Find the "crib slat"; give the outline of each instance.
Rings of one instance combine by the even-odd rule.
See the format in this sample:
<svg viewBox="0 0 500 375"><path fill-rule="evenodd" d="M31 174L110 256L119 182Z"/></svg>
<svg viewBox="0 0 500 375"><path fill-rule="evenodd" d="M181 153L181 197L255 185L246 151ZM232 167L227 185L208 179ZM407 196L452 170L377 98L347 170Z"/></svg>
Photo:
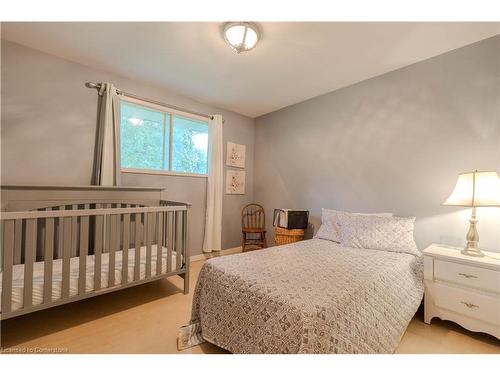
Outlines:
<svg viewBox="0 0 500 375"><path fill-rule="evenodd" d="M123 229L122 244L123 242L122 249L122 286L128 282L128 258L130 243L130 214L124 214L123 219Z"/></svg>
<svg viewBox="0 0 500 375"><path fill-rule="evenodd" d="M175 229L175 236L174 234L175 241L176 261L176 270L180 270L182 266L182 257L181 244L179 240L179 232L178 223L181 221L178 218L179 211L174 211L174 216L176 217L174 231Z"/></svg>
<svg viewBox="0 0 500 375"><path fill-rule="evenodd" d="M190 258L189 244L187 228L188 224L188 211L186 210L182 212L182 222L183 244L183 250L182 254L183 256L185 273L184 276L184 294L189 294L190 276L190 264L189 266Z"/></svg>
<svg viewBox="0 0 500 375"><path fill-rule="evenodd" d="M57 245L56 258L59 259L62 257L63 253L62 251L63 247L63 219L59 217L57 224L57 238L58 240ZM59 210L65 210L65 206L59 206Z"/></svg>
<svg viewBox="0 0 500 375"><path fill-rule="evenodd" d="M79 253L79 272L78 293L83 295L86 291L86 276L88 249L89 223L89 216L82 216L80 220L80 230ZM88 204L85 204L85 209L89 209Z"/></svg>
<svg viewBox="0 0 500 375"><path fill-rule="evenodd" d="M12 285L12 275L14 255L15 231L15 224L14 220L7 220L3 222L3 262L2 285L2 291L1 295L2 301L2 313L7 313L11 311Z"/></svg>
<svg viewBox="0 0 500 375"><path fill-rule="evenodd" d="M177 270L177 244L176 227L177 229L177 218L176 213L174 210L172 213L172 224L171 222L172 230L171 234L172 242L172 252L175 253L176 259L176 264L171 266L173 267L173 269Z"/></svg>
<svg viewBox="0 0 500 375"><path fill-rule="evenodd" d="M95 229L94 252L95 263L94 278L94 291L97 291L101 289L101 266L102 260L103 240L104 218L103 214L95 217ZM100 208L100 205L96 205L96 208Z"/></svg>
<svg viewBox="0 0 500 375"><path fill-rule="evenodd" d="M45 222L45 228L44 251L44 292L43 303L50 303L52 300L52 279L53 269L54 247L54 218L47 218Z"/></svg>
<svg viewBox="0 0 500 375"><path fill-rule="evenodd" d="M156 271L156 275L160 275L162 272L162 263L163 243L162 241L163 237L163 216L160 212L156 214L157 232L157 254Z"/></svg>
<svg viewBox="0 0 500 375"><path fill-rule="evenodd" d="M146 278L152 277L151 276L151 253L152 255L151 244L152 230L151 230L153 219L152 221L152 216L150 213L146 213L145 215L144 232L144 241L146 245L146 268L145 266L146 274Z"/></svg>
<svg viewBox="0 0 500 375"><path fill-rule="evenodd" d="M130 241L129 245L135 244L135 220L133 220L131 219L135 217L135 214L130 214ZM135 206L131 204L127 206L130 208L132 208Z"/></svg>
<svg viewBox="0 0 500 375"><path fill-rule="evenodd" d="M166 212L166 231L167 236L166 240L167 250L167 272L171 272L172 270L172 244L173 246L172 235L173 231L172 230L172 212Z"/></svg>
<svg viewBox="0 0 500 375"><path fill-rule="evenodd" d="M34 264L36 253L36 249L37 237L36 233L37 229L37 219L27 219L26 222L25 257L24 274L24 285L23 308L32 307L32 298L33 278Z"/></svg>
<svg viewBox="0 0 500 375"><path fill-rule="evenodd" d="M14 263L12 264L21 264L22 260L22 248L21 250L22 242L22 219L17 219L19 220L15 220L14 247Z"/></svg>
<svg viewBox="0 0 500 375"><path fill-rule="evenodd" d="M73 229L71 217L64 217L63 222L63 226L62 230L63 236L62 262L62 295L61 299L65 299L69 297L70 283L70 264L72 241L72 229Z"/></svg>
<svg viewBox="0 0 500 375"><path fill-rule="evenodd" d="M164 224L163 227L164 227L163 234L163 243L166 248L168 245L168 213L166 212L162 212Z"/></svg>
<svg viewBox="0 0 500 375"><path fill-rule="evenodd" d="M140 213L136 213L135 216L135 248L134 271L134 280L136 281L140 279L140 259L141 241L142 237L141 230L141 220L142 214Z"/></svg>
<svg viewBox="0 0 500 375"><path fill-rule="evenodd" d="M113 287L115 284L115 261L116 251L119 247L119 225L120 215L111 215L109 219L110 223L109 227L110 231L109 236L110 236L109 259L108 283L108 287Z"/></svg>
<svg viewBox="0 0 500 375"><path fill-rule="evenodd" d="M76 257L77 255L77 249L78 243L77 245L78 237L77 227L78 223L78 218L73 216L72 221L72 227L71 231L73 235L72 237L71 250L70 256L72 257ZM78 205L72 205L72 210L76 210L78 209Z"/></svg>
<svg viewBox="0 0 500 375"><path fill-rule="evenodd" d="M182 245L183 249L182 253L184 257L184 263L187 263L189 260L188 238L187 225L188 218L187 213L188 215L187 209L186 211L182 211Z"/></svg>
<svg viewBox="0 0 500 375"><path fill-rule="evenodd" d="M110 229L111 231L110 224L110 217L105 215L103 217L104 224L103 235L104 240L103 245L103 252L109 252L110 246ZM102 208L110 208L113 206L110 204L102 204Z"/></svg>

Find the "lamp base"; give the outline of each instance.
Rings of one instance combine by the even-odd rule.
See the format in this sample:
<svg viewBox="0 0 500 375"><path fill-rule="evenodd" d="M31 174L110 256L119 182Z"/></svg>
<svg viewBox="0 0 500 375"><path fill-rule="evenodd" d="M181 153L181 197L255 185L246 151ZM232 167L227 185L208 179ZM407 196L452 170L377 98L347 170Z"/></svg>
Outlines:
<svg viewBox="0 0 500 375"><path fill-rule="evenodd" d="M463 254L469 256L480 257L484 257L485 255L479 249L475 248L469 248L465 247L461 252Z"/></svg>
<svg viewBox="0 0 500 375"><path fill-rule="evenodd" d="M476 227L477 222L476 211L476 207L472 207L472 211L470 221L470 226L466 237L467 243L466 247L460 252L465 255L477 257L483 257L484 255L478 248L479 236Z"/></svg>

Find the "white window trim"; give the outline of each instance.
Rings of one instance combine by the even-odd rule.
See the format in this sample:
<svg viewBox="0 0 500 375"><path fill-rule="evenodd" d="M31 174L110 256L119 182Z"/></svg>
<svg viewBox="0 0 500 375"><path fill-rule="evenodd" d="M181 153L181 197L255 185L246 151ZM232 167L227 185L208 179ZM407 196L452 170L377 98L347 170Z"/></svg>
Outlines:
<svg viewBox="0 0 500 375"><path fill-rule="evenodd" d="M174 109L164 106L159 105L145 101L137 99L124 96L120 96L120 100L125 101L147 107L164 112L167 112L171 114L175 114L180 115L184 117L191 118L200 121L204 122L208 122L208 119L205 117Z"/></svg>
<svg viewBox="0 0 500 375"><path fill-rule="evenodd" d="M188 173L173 171L171 170L172 160L172 154L171 139L173 132L173 115L178 115L200 121L204 122L208 122L207 118L186 112L177 110L145 101L120 95L120 101L124 101L150 108L156 110L168 113L170 114L169 135L169 161L168 170L140 169L142 168L120 168L122 173L144 174L155 175L180 176L185 177L194 177L207 178L209 174Z"/></svg>
<svg viewBox="0 0 500 375"><path fill-rule="evenodd" d="M122 167L121 172L124 173L141 174L158 175L177 176L188 177L192 177L207 178L209 174L199 174L168 171L159 170L145 169L123 168Z"/></svg>

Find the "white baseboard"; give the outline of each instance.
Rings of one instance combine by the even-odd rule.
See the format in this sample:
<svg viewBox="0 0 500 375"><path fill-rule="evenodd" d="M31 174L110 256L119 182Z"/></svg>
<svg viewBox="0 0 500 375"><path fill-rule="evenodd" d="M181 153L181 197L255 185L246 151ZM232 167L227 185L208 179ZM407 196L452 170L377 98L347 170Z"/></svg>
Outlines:
<svg viewBox="0 0 500 375"><path fill-rule="evenodd" d="M211 253L204 253L190 256L190 262L198 261L208 259L214 257L227 255L232 254L239 253L243 250L242 249L240 245L239 247L237 247L226 249L219 251L214 251Z"/></svg>

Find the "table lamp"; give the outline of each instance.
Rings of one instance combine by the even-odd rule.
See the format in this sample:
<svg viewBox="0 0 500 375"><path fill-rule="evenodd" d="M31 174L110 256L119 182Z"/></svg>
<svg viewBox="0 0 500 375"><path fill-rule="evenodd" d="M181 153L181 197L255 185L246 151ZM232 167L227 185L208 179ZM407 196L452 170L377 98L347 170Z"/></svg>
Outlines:
<svg viewBox="0 0 500 375"><path fill-rule="evenodd" d="M500 179L498 175L495 171L481 172L477 170L459 174L454 190L443 205L468 207L472 207L472 211L470 221L470 226L466 238L467 242L466 246L461 253L472 256L485 256L478 248L479 236L476 227L477 222L476 213L476 207L483 207L500 206Z"/></svg>

